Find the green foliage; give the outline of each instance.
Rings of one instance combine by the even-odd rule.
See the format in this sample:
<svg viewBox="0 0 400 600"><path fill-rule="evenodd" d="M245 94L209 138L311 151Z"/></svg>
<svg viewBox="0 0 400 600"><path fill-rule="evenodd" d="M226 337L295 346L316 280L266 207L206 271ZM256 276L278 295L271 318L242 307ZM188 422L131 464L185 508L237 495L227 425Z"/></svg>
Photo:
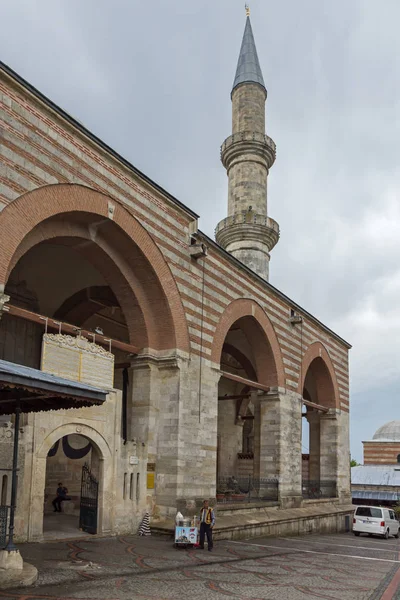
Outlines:
<svg viewBox="0 0 400 600"><path fill-rule="evenodd" d="M352 467L359 466L359 464L355 459L351 459L350 462L350 466Z"/></svg>

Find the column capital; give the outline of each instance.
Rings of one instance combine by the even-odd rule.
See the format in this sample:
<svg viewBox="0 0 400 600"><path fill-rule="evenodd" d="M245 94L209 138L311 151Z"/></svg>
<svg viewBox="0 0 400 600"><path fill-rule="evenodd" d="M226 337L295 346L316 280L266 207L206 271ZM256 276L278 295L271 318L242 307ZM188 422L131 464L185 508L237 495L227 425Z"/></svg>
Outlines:
<svg viewBox="0 0 400 600"><path fill-rule="evenodd" d="M7 306L4 305L9 302L10 298L11 297L3 292L0 292L0 321L4 312L8 312L8 310L9 310Z"/></svg>
<svg viewBox="0 0 400 600"><path fill-rule="evenodd" d="M151 367L156 367L159 369L179 369L183 360L182 358L175 354L161 354L156 351L145 351L130 360L130 370L151 369Z"/></svg>
<svg viewBox="0 0 400 600"><path fill-rule="evenodd" d="M282 395L279 390L280 389L272 389L268 392L258 391L256 395L257 400L261 402L281 401L282 397Z"/></svg>
<svg viewBox="0 0 400 600"><path fill-rule="evenodd" d="M340 410L332 408L331 408L327 411L329 412L322 413L321 411L320 416L321 420L337 420L339 413L340 415Z"/></svg>

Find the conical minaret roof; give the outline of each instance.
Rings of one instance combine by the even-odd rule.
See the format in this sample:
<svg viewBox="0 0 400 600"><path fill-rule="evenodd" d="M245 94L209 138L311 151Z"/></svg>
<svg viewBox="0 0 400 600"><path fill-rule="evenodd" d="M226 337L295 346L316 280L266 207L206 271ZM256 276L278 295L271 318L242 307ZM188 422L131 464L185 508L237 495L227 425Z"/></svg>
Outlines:
<svg viewBox="0 0 400 600"><path fill-rule="evenodd" d="M240 84L248 82L253 83L258 83L266 90L260 65L258 57L250 19L249 15L246 20L246 24L241 48L233 87L232 92Z"/></svg>

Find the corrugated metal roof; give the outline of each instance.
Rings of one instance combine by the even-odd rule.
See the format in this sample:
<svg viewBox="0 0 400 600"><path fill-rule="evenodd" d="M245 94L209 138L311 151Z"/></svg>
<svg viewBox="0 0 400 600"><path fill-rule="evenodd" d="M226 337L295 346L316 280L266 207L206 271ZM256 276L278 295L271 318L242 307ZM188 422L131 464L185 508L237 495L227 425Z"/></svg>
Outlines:
<svg viewBox="0 0 400 600"><path fill-rule="evenodd" d="M5 415L13 414L18 405L23 412L35 412L45 410L52 410L74 408L96 404L102 404L106 399L108 391L90 385L56 376L40 370L2 360L0 360L0 414Z"/></svg>
<svg viewBox="0 0 400 600"><path fill-rule="evenodd" d="M260 84L265 90L265 86L261 69L258 57L251 24L249 16L247 17L245 29L241 48L234 82L232 91L241 83L251 82Z"/></svg>
<svg viewBox="0 0 400 600"><path fill-rule="evenodd" d="M355 499L383 500L394 501L399 501L400 495L396 492L388 492L366 491L360 491L354 490L356 491L352 491L352 498Z"/></svg>
<svg viewBox="0 0 400 600"><path fill-rule="evenodd" d="M400 488L400 464L398 465L364 465L353 467L351 469L351 485L394 486Z"/></svg>
<svg viewBox="0 0 400 600"><path fill-rule="evenodd" d="M0 374L4 374L4 373L21 376L28 379L37 381L51 383L85 391L99 392L107 395L107 391L98 388L91 385L63 378L43 371L18 364L2 360L0 360Z"/></svg>

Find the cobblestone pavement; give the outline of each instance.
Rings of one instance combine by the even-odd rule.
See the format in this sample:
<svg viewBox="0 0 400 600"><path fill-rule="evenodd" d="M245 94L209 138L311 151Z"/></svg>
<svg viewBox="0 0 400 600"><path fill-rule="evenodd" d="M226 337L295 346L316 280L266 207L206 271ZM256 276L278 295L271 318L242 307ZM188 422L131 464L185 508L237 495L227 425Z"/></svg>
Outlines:
<svg viewBox="0 0 400 600"><path fill-rule="evenodd" d="M35 586L18 590L0 591L0 600L53 600L57 599L106 600L167 600L180 598L210 600L242 599L255 600L267 599L292 600L320 598L331 600L400 600L400 541L395 539L385 540L360 536L356 538L350 534L334 534L291 538L261 538L237 542L221 541L216 544L213 552L193 549L174 549L171 539L160 537L123 537L107 539L80 539L69 541L22 545L21 549L24 559L36 565L39 570L39 578Z"/></svg>

